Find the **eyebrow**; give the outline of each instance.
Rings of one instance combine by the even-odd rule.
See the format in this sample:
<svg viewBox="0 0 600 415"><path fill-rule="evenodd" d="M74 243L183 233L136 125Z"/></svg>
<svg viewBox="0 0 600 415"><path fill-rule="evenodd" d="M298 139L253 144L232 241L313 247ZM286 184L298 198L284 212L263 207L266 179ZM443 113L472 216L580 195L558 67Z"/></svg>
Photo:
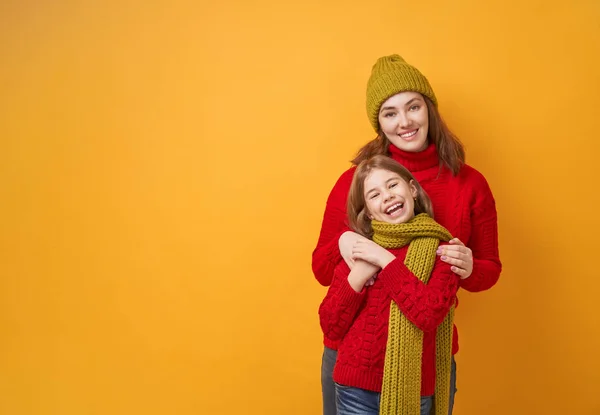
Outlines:
<svg viewBox="0 0 600 415"><path fill-rule="evenodd" d="M386 180L385 184L387 184L391 181L399 179L397 177L393 177ZM364 194L367 195L368 195L374 191L377 191L375 190L377 189L373 188L369 190Z"/></svg>
<svg viewBox="0 0 600 415"><path fill-rule="evenodd" d="M388 110L393 110L397 108L393 106L385 106L387 107L382 107L380 112L382 112ZM420 99L419 97L415 97L413 98L404 104L404 106L408 106L409 105L415 101Z"/></svg>
<svg viewBox="0 0 600 415"><path fill-rule="evenodd" d="M414 98L408 101L405 105L406 106L407 106L414 102L415 101L420 100L420 98L418 97L414 97Z"/></svg>

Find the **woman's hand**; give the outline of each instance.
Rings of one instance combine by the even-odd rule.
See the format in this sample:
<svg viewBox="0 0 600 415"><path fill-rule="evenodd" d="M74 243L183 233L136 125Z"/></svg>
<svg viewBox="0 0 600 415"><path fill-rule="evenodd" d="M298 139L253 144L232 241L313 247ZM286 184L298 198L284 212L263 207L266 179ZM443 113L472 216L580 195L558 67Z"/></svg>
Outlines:
<svg viewBox="0 0 600 415"><path fill-rule="evenodd" d="M352 248L352 260L357 260L359 259L368 262L381 268L383 268L396 258L395 256L385 249L373 241L364 238L362 239L358 239L354 244Z"/></svg>
<svg viewBox="0 0 600 415"><path fill-rule="evenodd" d="M461 279L465 279L469 277L473 270L473 257L471 249L465 246L457 237L449 241L450 245L444 245L437 248L437 255L441 256L441 260L451 265L451 270L458 275Z"/></svg>

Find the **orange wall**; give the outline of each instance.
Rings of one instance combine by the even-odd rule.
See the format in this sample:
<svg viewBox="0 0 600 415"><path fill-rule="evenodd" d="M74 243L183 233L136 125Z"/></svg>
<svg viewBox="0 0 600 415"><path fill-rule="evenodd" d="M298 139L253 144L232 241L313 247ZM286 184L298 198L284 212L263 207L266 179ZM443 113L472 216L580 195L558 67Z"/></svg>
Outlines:
<svg viewBox="0 0 600 415"><path fill-rule="evenodd" d="M289 3L275 0L202 2L114 0L110 1L4 2L0 7L0 216L0 413L13 415L146 414L319 414L320 405L319 373L321 342L316 310L325 291L311 276L310 260L328 190L359 146L373 137L364 110L364 90L372 63L382 54L399 53L427 74L439 97L442 113L467 145L469 162L487 176L497 200L504 271L499 284L486 294L462 294L457 318L461 334L456 415L600 413L596 396L600 378L597 250L598 126L600 87L600 3L593 0L556 1L313 1Z"/></svg>

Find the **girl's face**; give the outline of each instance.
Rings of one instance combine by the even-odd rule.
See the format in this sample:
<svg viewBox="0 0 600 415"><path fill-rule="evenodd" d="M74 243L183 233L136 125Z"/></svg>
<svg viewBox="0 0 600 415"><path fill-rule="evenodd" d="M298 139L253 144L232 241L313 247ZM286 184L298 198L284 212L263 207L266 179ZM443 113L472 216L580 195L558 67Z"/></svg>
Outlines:
<svg viewBox="0 0 600 415"><path fill-rule="evenodd" d="M422 95L416 92L402 92L389 98L381 105L379 115L379 122L381 129L390 142L399 149L409 152L419 152L425 150L428 145L428 112L426 104Z"/></svg>
<svg viewBox="0 0 600 415"><path fill-rule="evenodd" d="M373 169L365 179L364 188L364 195L366 208L369 218L383 222L395 224L409 222L414 216L414 199L417 195L417 190L413 182L408 183L396 173L387 170L377 169Z"/></svg>

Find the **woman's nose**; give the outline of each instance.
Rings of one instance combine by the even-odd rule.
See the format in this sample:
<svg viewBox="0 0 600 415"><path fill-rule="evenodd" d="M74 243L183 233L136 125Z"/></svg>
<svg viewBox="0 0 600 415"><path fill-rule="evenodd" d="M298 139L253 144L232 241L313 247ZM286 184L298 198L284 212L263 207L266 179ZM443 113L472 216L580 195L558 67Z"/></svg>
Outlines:
<svg viewBox="0 0 600 415"><path fill-rule="evenodd" d="M411 122L410 118L404 113L400 113L398 116L399 124L400 127L404 129L410 126Z"/></svg>

